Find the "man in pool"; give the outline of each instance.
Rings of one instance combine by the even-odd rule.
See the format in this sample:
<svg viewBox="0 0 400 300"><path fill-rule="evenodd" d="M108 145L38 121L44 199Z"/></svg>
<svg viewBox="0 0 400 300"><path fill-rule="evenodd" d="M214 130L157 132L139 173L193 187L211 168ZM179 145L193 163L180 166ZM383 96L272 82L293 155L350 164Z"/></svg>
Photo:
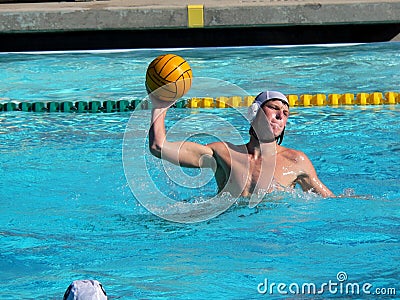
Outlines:
<svg viewBox="0 0 400 300"><path fill-rule="evenodd" d="M270 192L277 189L294 188L298 183L304 191L316 193L324 197L334 197L333 193L320 181L310 160L303 152L287 148L280 145L282 141L286 124L289 116L289 103L287 99L281 92L267 91L258 94L249 110L251 116L250 139L247 144L237 145L220 141L204 145L188 141L171 142L166 139L165 119L168 106L165 102L152 98L153 107L152 114L152 124L149 131L149 146L151 153L155 156L169 161L177 165L194 168L212 168L214 172L216 181L220 192L228 192L235 197L243 196L247 197L260 190Z"/></svg>

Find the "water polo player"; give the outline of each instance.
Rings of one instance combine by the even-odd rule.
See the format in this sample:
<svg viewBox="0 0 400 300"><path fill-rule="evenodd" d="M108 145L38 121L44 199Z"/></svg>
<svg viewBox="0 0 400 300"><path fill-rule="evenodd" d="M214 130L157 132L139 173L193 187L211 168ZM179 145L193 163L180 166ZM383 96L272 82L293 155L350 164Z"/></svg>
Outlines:
<svg viewBox="0 0 400 300"><path fill-rule="evenodd" d="M165 120L167 109L165 102L153 98L152 123L149 132L149 146L151 153L155 156L169 161L177 165L194 168L209 168L213 169L219 192L228 192L235 197L243 196L247 197L259 190L271 191L277 189L294 188L298 183L304 191L316 193L324 197L335 196L319 179L310 160L303 152L287 148L280 145L283 139L284 130L289 116L289 102L284 94L274 91L267 91L259 94L249 108L251 124L249 143L238 145L223 141L219 141L204 145L188 141L170 142L166 138Z"/></svg>

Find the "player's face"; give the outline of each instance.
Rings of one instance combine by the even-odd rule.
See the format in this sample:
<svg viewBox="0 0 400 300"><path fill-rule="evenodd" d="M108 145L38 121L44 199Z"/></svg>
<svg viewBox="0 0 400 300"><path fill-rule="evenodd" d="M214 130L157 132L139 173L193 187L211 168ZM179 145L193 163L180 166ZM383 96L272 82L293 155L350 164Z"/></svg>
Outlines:
<svg viewBox="0 0 400 300"><path fill-rule="evenodd" d="M272 130L275 136L276 137L277 137L281 134L285 127L289 116L289 108L286 104L279 100L271 100L264 104L262 107L263 110L266 115L269 122Z"/></svg>

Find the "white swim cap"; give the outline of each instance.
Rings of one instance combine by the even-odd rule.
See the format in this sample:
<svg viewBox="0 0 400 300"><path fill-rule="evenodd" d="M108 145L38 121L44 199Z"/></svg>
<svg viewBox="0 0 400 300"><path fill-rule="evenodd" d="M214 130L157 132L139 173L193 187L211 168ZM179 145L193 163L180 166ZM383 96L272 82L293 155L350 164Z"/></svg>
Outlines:
<svg viewBox="0 0 400 300"><path fill-rule="evenodd" d="M251 106L249 106L247 119L251 122L255 117L259 108L266 102L272 100L279 100L288 105L289 107L289 102L285 95L279 92L275 91L265 91L256 96L256 97Z"/></svg>
<svg viewBox="0 0 400 300"><path fill-rule="evenodd" d="M72 282L66 291L64 295L64 300L107 300L107 296L105 291L103 288L101 283L96 280L77 280Z"/></svg>

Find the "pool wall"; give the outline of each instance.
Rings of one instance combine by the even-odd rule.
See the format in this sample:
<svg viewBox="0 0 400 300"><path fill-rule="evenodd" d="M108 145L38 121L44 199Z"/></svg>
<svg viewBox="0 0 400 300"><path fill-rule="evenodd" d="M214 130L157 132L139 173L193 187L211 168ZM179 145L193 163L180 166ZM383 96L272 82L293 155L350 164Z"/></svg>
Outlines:
<svg viewBox="0 0 400 300"><path fill-rule="evenodd" d="M400 41L400 0L383 1L375 0L344 1L322 0L317 2L302 0L260 0L256 1L220 0L203 0L201 5L188 5L190 1L182 1L177 4L175 0L153 1L149 4L146 0L133 1L123 0L97 1L51 2L14 3L18 1L0 1L0 51L76 50L130 48L155 48L221 46L279 45L298 44Z"/></svg>

